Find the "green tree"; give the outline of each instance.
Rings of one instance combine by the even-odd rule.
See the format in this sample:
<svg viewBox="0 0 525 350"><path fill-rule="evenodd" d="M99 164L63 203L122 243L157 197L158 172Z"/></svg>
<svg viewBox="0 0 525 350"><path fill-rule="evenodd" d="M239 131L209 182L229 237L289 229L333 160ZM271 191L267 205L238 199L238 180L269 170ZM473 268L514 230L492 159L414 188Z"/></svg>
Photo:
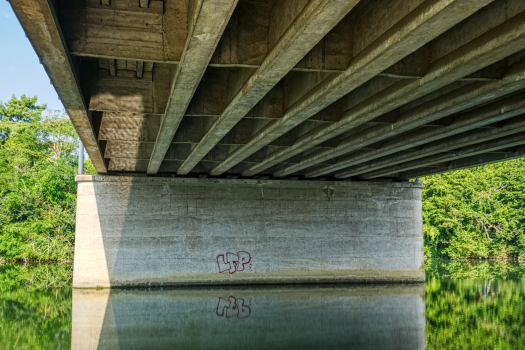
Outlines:
<svg viewBox="0 0 525 350"><path fill-rule="evenodd" d="M74 178L77 162L76 150L78 143L75 131L66 115L57 111L46 111L44 105L38 107L36 97L30 98L23 95L20 100L15 97L0 106L0 258L23 260L72 260L75 222L76 184Z"/></svg>
<svg viewBox="0 0 525 350"><path fill-rule="evenodd" d="M0 142L2 145L9 136L11 132L11 127L13 122L23 122L36 121L40 120L42 112L46 109L46 104L40 106L36 105L37 97L28 97L22 94L21 99L17 99L13 96L9 102L5 104L0 103L0 122L2 123L0 129Z"/></svg>
<svg viewBox="0 0 525 350"><path fill-rule="evenodd" d="M480 258L514 256L525 257L525 180L525 159L518 159L471 169L460 170L423 179L425 185L422 193L425 247L425 255L435 257L466 258Z"/></svg>

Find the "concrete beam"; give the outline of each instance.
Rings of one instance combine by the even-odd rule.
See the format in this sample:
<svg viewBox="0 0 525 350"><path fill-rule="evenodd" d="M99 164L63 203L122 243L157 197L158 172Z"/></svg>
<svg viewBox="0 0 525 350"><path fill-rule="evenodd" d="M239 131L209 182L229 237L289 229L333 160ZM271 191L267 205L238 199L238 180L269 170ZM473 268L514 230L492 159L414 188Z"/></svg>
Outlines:
<svg viewBox="0 0 525 350"><path fill-rule="evenodd" d="M149 160L151 155L152 150L154 145L153 143L144 143L131 141L109 140L106 146L104 156L106 158L127 158L135 160Z"/></svg>
<svg viewBox="0 0 525 350"><path fill-rule="evenodd" d="M369 167L368 171L372 171L387 167L388 168L394 165L418 158L425 157L450 149L450 145L459 144L460 140L464 138L464 133L472 129L475 133L481 142L482 136L488 130L473 130L479 128L524 114L525 114L525 94L519 94L503 100L488 106L485 106L456 117L452 124L446 127L441 127L434 130L421 130L402 135L396 139L386 142L381 148L382 151L377 152L377 157L373 156L373 159L390 155L387 159L375 161L366 166L360 166L360 171L368 172L363 168ZM394 152L401 152L425 144L422 150L395 155ZM386 170L380 170L376 172L382 174ZM493 126L493 130L499 129ZM459 135L455 137L450 137L454 135ZM371 160L370 156L366 159Z"/></svg>
<svg viewBox="0 0 525 350"><path fill-rule="evenodd" d="M109 140L132 141L150 143L154 143L160 123L160 116L154 115L123 113L103 112L100 129L98 135L98 140Z"/></svg>
<svg viewBox="0 0 525 350"><path fill-rule="evenodd" d="M108 59L108 68L110 72L110 76L115 76L116 74L116 69L115 60L113 59Z"/></svg>
<svg viewBox="0 0 525 350"><path fill-rule="evenodd" d="M14 12L23 27L26 34L46 71L78 134L94 166L98 173L107 173L107 168L92 125L89 117L76 74L76 70L70 57L51 1L43 0L16 0L10 2Z"/></svg>
<svg viewBox="0 0 525 350"><path fill-rule="evenodd" d="M445 31L469 16L482 7L491 2L490 0L480 1L461 1L428 0L407 15L402 18L375 41L362 49L352 60L346 71L338 75L326 79L291 106L280 120L270 123L253 136L251 142L231 154L225 162L213 170L212 174L219 175L245 158L274 140L369 80ZM257 167L251 168L243 174L249 176L278 163L270 160ZM376 27L372 26L360 33L355 33L354 37L367 37L366 30L374 31ZM385 14L371 12L371 16L382 16ZM375 22L382 22L378 18Z"/></svg>
<svg viewBox="0 0 525 350"><path fill-rule="evenodd" d="M225 1L215 0L195 0L191 4L188 17L189 23L188 38L180 62L177 67L171 87L171 93L161 125L147 171L148 174L156 174L189 104L205 71L220 38L236 5L238 0L229 0Z"/></svg>
<svg viewBox="0 0 525 350"><path fill-rule="evenodd" d="M397 173L403 173L411 170L425 168L439 163L448 162L481 154L486 154L525 144L525 133L521 132L510 136L464 147L458 150L441 153L393 166L365 174L359 178L370 179L381 177L389 177L387 176L397 177Z"/></svg>
<svg viewBox="0 0 525 350"><path fill-rule="evenodd" d="M433 175L447 172L490 164L525 157L525 146L519 146L504 153L480 154L470 157L450 162L444 166L439 167L425 168L404 172L397 174L399 178L408 179Z"/></svg>
<svg viewBox="0 0 525 350"><path fill-rule="evenodd" d="M371 162L362 166L352 167L336 174L335 178L345 178L355 176L385 167L394 164L421 158L439 153L450 151L459 148L511 135L525 131L525 116L520 116L509 120L504 126L500 127L472 130L459 135L452 136L441 140L430 143L421 150L401 153L393 156L382 158L375 162Z"/></svg>
<svg viewBox="0 0 525 350"><path fill-rule="evenodd" d="M386 142L378 150L354 153L339 159L335 164L308 172L305 176L314 177L323 175L361 163L385 156L476 128L487 125L522 114L525 109L522 94L508 98L488 106L483 107L459 116L449 126L437 127L432 127L407 133L406 132L460 111L470 108L483 100L497 98L503 92L507 92L509 87L516 90L525 88L525 80L519 80L525 71L525 62L523 62L520 69L511 71L505 79L495 84L500 89L505 86L506 89L493 94L494 85L474 84L465 86L457 91L453 91L439 99L424 104L419 108L411 110L399 118L398 122L388 126L380 125L368 129L351 139L344 140L337 148L351 152L393 136L400 135ZM312 159L323 153L330 153L329 149L312 155Z"/></svg>
<svg viewBox="0 0 525 350"><path fill-rule="evenodd" d="M241 80L238 85L242 86L232 99L228 106L219 118L214 123L177 172L178 175L184 175L191 171L200 160L239 122L296 64L354 7L358 0L347 1L339 0L310 0L304 8L279 39L258 70L243 84L244 79L240 76Z"/></svg>
<svg viewBox="0 0 525 350"><path fill-rule="evenodd" d="M106 5L101 4L100 0L70 1L60 1L60 21L63 25L67 44L72 55L83 57L89 57L151 61L162 63L179 63L187 35L187 16L188 0L168 0L162 1L154 0L138 2L138 0L112 1ZM148 2L146 7L140 6Z"/></svg>
<svg viewBox="0 0 525 350"><path fill-rule="evenodd" d="M247 170L244 175L249 176L276 164L285 159L300 153L314 145L321 143L392 110L445 86L463 77L476 72L483 68L495 63L520 50L525 44L525 30L522 24L525 19L525 13L520 13L502 24L439 59L432 64L425 77L417 80L402 80L391 87L347 110L336 124L318 128L303 137L292 147L288 151L284 150L272 155L258 166ZM282 176L315 165L316 161L320 162L347 153L343 147L331 153L319 154L316 159L310 158L307 162L293 169L283 170L278 176Z"/></svg>

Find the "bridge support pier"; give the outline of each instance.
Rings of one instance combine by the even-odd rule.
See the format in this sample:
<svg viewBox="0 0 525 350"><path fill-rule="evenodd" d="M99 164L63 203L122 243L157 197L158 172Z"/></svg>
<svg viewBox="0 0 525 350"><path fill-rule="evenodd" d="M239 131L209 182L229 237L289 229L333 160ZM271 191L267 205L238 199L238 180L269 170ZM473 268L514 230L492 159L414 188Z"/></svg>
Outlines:
<svg viewBox="0 0 525 350"><path fill-rule="evenodd" d="M283 180L264 180L128 177L79 175L73 286L77 288L99 288L132 286L205 285L231 284L413 282L424 281L421 199L421 183L287 181Z"/></svg>

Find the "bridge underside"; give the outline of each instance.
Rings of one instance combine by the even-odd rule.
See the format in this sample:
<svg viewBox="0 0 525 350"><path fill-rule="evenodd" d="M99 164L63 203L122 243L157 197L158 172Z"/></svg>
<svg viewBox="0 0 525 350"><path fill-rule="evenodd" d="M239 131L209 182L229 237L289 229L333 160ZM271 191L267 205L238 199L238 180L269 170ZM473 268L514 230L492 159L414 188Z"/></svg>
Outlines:
<svg viewBox="0 0 525 350"><path fill-rule="evenodd" d="M204 176L315 179L402 180L524 156L525 148L525 1L517 0L203 0L18 0L11 3L74 124L99 174L199 175Z"/></svg>

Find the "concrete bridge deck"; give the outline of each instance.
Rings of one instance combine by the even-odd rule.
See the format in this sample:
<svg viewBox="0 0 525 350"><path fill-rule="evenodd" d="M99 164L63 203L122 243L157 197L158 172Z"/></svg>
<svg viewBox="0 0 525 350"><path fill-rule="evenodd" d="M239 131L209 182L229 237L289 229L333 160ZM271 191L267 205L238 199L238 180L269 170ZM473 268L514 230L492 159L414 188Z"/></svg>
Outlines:
<svg viewBox="0 0 525 350"><path fill-rule="evenodd" d="M515 0L129 0L9 0L14 9L73 122L99 174L160 174L261 177L380 179L400 180L525 156L525 1Z"/></svg>

